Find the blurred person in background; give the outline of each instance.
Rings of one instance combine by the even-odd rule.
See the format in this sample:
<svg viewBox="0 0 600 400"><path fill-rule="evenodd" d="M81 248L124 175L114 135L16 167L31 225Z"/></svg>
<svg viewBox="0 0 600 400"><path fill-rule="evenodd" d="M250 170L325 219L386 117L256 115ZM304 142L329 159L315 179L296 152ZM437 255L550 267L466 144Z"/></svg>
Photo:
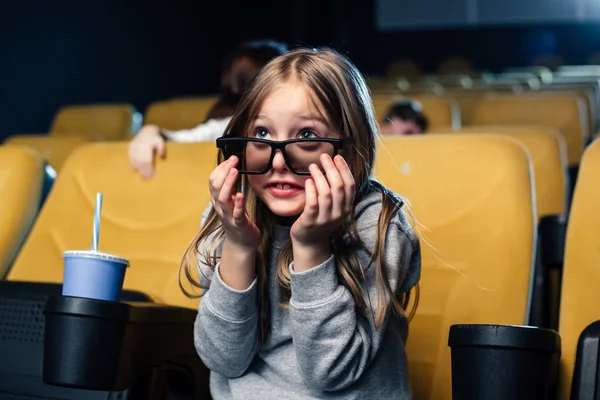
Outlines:
<svg viewBox="0 0 600 400"><path fill-rule="evenodd" d="M259 72L271 59L288 51L286 44L269 40L258 41L246 42L239 45L225 58L222 68L219 97L209 112L205 122L191 129L176 131L169 131L155 125L146 125L141 128L129 145L129 158L132 168L138 172L142 178L148 179L154 176L154 162L156 156L164 157L165 153L165 141L184 142L191 142L214 141L223 134L242 95Z"/></svg>
<svg viewBox="0 0 600 400"><path fill-rule="evenodd" d="M420 103L408 100L404 100L393 104L388 110L382 123L381 127L383 135L409 135L422 134L426 132L428 128L428 119L422 112Z"/></svg>

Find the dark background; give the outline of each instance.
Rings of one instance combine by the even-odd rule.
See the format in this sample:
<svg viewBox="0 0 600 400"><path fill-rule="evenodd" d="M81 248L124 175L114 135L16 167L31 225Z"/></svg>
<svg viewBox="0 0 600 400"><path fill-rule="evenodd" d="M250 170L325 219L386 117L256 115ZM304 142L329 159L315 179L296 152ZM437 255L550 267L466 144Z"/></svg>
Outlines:
<svg viewBox="0 0 600 400"><path fill-rule="evenodd" d="M375 0L350 1L336 0L260 0L252 1L230 0L213 1L191 0L174 0L158 2L121 0L54 1L42 0L6 0L0 6L0 140L12 134L46 132L57 109L66 104L101 102L130 102L142 113L150 102L175 96L213 93L217 89L221 59L241 40L271 38L297 45L332 46L346 53L366 75L383 74L389 61L399 58L413 58L424 71L434 72L442 60L451 56L464 56L477 68L497 71L506 67L528 65L536 57L549 52L560 54L568 64L584 64L593 53L600 52L600 24L569 24L377 32L375 18Z"/></svg>

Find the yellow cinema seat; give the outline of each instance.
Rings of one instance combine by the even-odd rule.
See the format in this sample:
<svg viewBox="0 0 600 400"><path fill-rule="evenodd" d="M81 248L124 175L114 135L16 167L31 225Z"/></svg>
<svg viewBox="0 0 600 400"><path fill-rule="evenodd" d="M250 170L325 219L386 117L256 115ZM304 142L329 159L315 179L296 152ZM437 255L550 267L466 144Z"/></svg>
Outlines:
<svg viewBox="0 0 600 400"><path fill-rule="evenodd" d="M127 270L124 288L146 292L158 302L196 308L199 300L190 300L182 294L178 282L178 266L185 249L200 227L202 212L209 203L208 177L216 165L217 150L214 143L168 143L167 158L158 160L156 177L151 180L143 180L130 167L127 155L128 142L90 144L75 151L64 166L29 237L8 276L8 280L44 282L62 282L63 262L62 255L65 250L90 249L94 205L96 193L100 192L104 194L99 250L129 259L131 266Z"/></svg>
<svg viewBox="0 0 600 400"><path fill-rule="evenodd" d="M152 124L167 130L175 130L190 129L205 122L208 114L216 101L216 97L206 97L204 98L198 98L174 99L152 103L147 109L144 120L144 125Z"/></svg>
<svg viewBox="0 0 600 400"><path fill-rule="evenodd" d="M512 137L523 144L531 157L535 178L537 214L539 218L554 215L563 215L566 211L566 207L568 183L568 165L566 155L566 147L563 137L552 128L540 126L470 126L454 131L439 129L430 131L431 134L463 133L486 134L498 134Z"/></svg>
<svg viewBox="0 0 600 400"><path fill-rule="evenodd" d="M60 109L55 117L50 131L50 135L55 136L84 136L94 141L105 141L126 140L138 130L141 119L141 115L129 104L92 104L90 105L81 105L67 106Z"/></svg>
<svg viewBox="0 0 600 400"><path fill-rule="evenodd" d="M17 135L8 138L4 143L6 144L27 146L38 152L44 160L54 168L56 172L60 172L61 169L66 160L73 151L79 147L90 142L92 140L84 136L71 136L59 137L48 135Z"/></svg>
<svg viewBox="0 0 600 400"><path fill-rule="evenodd" d="M461 126L460 117L460 112L458 106L454 100L432 95L417 95L408 97L404 95L389 95L377 94L373 96L373 104L378 122L381 124L387 111L395 102L409 99L417 102L421 104L423 114L428 118L430 127L451 127L458 128Z"/></svg>
<svg viewBox="0 0 600 400"><path fill-rule="evenodd" d="M600 310L597 306L600 302L600 292L598 288L600 280L600 213L599 209L600 189L600 140L596 140L587 149L583 157L573 199L567 230L560 311L559 330L562 342L562 354L560 370L560 399L565 400L570 398L569 394L573 377L577 344L579 336L588 325L595 321L600 320ZM597 366L589 366L588 376Z"/></svg>
<svg viewBox="0 0 600 400"><path fill-rule="evenodd" d="M516 140L496 135L449 134L400 137L384 137L378 146L375 170L375 176L392 190L404 196L421 228L422 268L418 309L410 327L407 349L411 379L415 399L452 399L450 351L448 344L449 327L454 324L502 324L523 325L527 322L531 284L530 278L534 260L536 222L531 165L527 152Z"/></svg>
<svg viewBox="0 0 600 400"><path fill-rule="evenodd" d="M573 93L557 94L548 92L546 93L528 93L516 96L510 95L499 95L492 97L484 97L478 103L473 113L470 125L539 125L553 127L564 137L567 150L567 155L569 166L578 166L585 145L590 136L585 105L583 100Z"/></svg>
<svg viewBox="0 0 600 400"><path fill-rule="evenodd" d="M0 147L0 219L2 226L0 233L0 278L5 276L34 221L37 215L42 200L45 176L44 163L41 157L35 152L27 147L4 145Z"/></svg>

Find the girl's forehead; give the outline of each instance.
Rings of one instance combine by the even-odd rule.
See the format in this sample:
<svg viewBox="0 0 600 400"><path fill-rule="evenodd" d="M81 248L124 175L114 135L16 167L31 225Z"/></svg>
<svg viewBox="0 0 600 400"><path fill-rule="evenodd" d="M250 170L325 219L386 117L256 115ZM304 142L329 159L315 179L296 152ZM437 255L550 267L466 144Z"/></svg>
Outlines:
<svg viewBox="0 0 600 400"><path fill-rule="evenodd" d="M283 116L300 114L317 115L326 121L330 120L326 112L324 107L313 90L306 83L295 81L291 81L278 86L265 96L258 110L258 116L271 114L276 115L278 114Z"/></svg>

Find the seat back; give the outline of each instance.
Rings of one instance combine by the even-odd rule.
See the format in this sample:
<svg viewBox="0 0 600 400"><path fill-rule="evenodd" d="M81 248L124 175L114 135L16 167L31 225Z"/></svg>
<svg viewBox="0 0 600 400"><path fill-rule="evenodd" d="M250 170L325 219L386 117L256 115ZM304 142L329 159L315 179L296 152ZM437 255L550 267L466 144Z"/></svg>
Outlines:
<svg viewBox="0 0 600 400"><path fill-rule="evenodd" d="M409 99L421 103L423 114L428 118L430 127L452 127L459 128L461 124L460 121L460 112L457 103L450 99L432 95L416 95L408 97L404 95L390 95L378 94L373 96L373 103L378 123L382 122L389 107L393 105L395 102Z"/></svg>
<svg viewBox="0 0 600 400"><path fill-rule="evenodd" d="M153 124L167 130L175 130L190 129L205 122L208 114L216 101L216 97L206 97L202 98L193 98L177 99L155 102L150 105L146 111L144 121L145 124Z"/></svg>
<svg viewBox="0 0 600 400"><path fill-rule="evenodd" d="M410 324L407 351L414 397L420 399L451 399L451 387L450 350L448 346L449 327L453 324L465 323L524 324L528 318L532 268L536 237L531 165L525 149L515 140L497 135L448 134L382 138L377 154L375 175L383 184L406 198L417 221L421 224L422 268L418 309Z"/></svg>
<svg viewBox="0 0 600 400"><path fill-rule="evenodd" d="M578 165L586 142L590 136L588 128L588 119L584 102L579 96L568 93L528 93L516 96L504 95L481 98L472 114L471 125L539 125L553 127L564 137L567 148L567 156L570 167Z"/></svg>
<svg viewBox="0 0 600 400"><path fill-rule="evenodd" d="M574 88L583 88L592 89L595 100L590 103L590 106L597 107L600 102L600 76L596 75L588 76L557 76L555 73L550 83L552 87L559 88L565 88L562 90L571 90Z"/></svg>
<svg viewBox="0 0 600 400"><path fill-rule="evenodd" d="M486 90L452 90L444 93L446 97L451 98L458 104L460 112L462 127L467 126L472 124L472 122L474 111L482 98L495 95L491 88Z"/></svg>
<svg viewBox="0 0 600 400"><path fill-rule="evenodd" d="M553 83L540 87L540 91L560 92L564 92L568 91L576 94L583 100L586 107L588 118L588 128L591 135L595 134L598 118L598 111L600 106L598 102L598 98L593 84L562 83Z"/></svg>
<svg viewBox="0 0 600 400"><path fill-rule="evenodd" d="M195 308L199 302L183 295L178 284L178 267L185 248L199 229L202 212L209 203L208 176L216 165L217 150L214 143L167 144L167 159L157 161L155 179L143 180L130 167L127 154L128 142L90 144L75 151L64 166L29 237L8 276L8 280L46 282L63 282L63 262L62 255L65 250L90 249L95 196L99 192L104 194L99 250L129 259L131 265L126 272L124 288L145 292L160 302Z"/></svg>
<svg viewBox="0 0 600 400"><path fill-rule="evenodd" d="M68 157L75 149L90 142L90 138L83 136L71 136L59 137L48 135L15 135L7 139L4 143L6 144L27 146L39 153L44 160L54 168L56 172L60 172L61 168Z"/></svg>
<svg viewBox="0 0 600 400"><path fill-rule="evenodd" d="M2 145L0 150L0 219L2 226L0 233L0 278L3 278L22 244L36 217L41 204L43 193L45 176L44 163L41 157L32 150L21 146Z"/></svg>
<svg viewBox="0 0 600 400"><path fill-rule="evenodd" d="M141 121L141 115L129 104L93 104L91 105L77 105L64 107L59 110L54 119L51 127L50 134L54 136L84 136L94 141L121 140L127 140L129 136L136 132Z"/></svg>
<svg viewBox="0 0 600 400"><path fill-rule="evenodd" d="M531 157L535 178L535 186L537 214L539 218L554 215L562 215L567 211L568 185L568 167L565 142L562 136L552 128L540 126L468 126L456 131L438 129L430 132L436 134L459 133L492 134L500 134L514 138L523 144Z"/></svg>
<svg viewBox="0 0 600 400"><path fill-rule="evenodd" d="M587 149L583 157L572 203L567 232L562 285L559 326L562 343L562 350L560 386L561 399L569 399L578 338L585 327L596 320L600 320L600 292L598 288L600 280L600 214L599 210L600 188L600 140L596 140Z"/></svg>

